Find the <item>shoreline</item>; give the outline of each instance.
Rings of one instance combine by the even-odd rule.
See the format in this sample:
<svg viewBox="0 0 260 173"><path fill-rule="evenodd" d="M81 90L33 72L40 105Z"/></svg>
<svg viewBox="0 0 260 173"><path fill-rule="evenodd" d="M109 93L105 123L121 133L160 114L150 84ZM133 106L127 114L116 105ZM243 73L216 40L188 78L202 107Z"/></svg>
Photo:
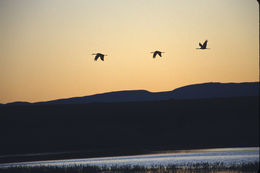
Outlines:
<svg viewBox="0 0 260 173"><path fill-rule="evenodd" d="M47 173L51 172L68 173L66 172L75 173L86 173L90 172L95 173L126 172L153 173L175 172L178 173L192 173L196 172L221 173L225 172L234 173L246 172L251 173L259 171L259 147L254 147L246 148L237 147L235 148L220 148L200 149L188 150L166 151L162 154L151 154L116 157L109 157L86 159L58 160L39 161L31 162L25 162L9 164L0 164L0 173L13 173L28 172ZM199 158L194 160L194 156Z"/></svg>
<svg viewBox="0 0 260 173"><path fill-rule="evenodd" d="M126 152L116 153L118 152L111 153L113 152L94 153L83 151L66 152L38 153L23 154L17 155L8 155L4 156L4 155L0 156L0 164L9 164L14 163L31 162L44 161L59 160L80 159L85 159L98 158L103 157L101 158L112 157L133 156L151 155L162 154L188 153L207 152L217 152L217 151L222 149L235 151L238 149L254 149L254 148L259 150L259 146L249 146L243 147L239 146L237 147L233 147L213 148L215 147L207 148L197 148L189 149L167 150L153 150L147 151L149 150L145 150L142 152Z"/></svg>

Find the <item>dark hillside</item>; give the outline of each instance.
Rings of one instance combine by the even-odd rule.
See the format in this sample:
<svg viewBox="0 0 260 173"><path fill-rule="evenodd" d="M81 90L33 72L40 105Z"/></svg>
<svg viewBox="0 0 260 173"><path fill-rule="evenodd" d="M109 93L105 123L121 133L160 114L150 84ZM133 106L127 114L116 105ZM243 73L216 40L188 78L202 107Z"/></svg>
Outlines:
<svg viewBox="0 0 260 173"><path fill-rule="evenodd" d="M82 151L82 157L96 156L101 155L112 155L142 153L149 151L175 149L207 148L214 147L228 147L259 146L259 97L236 97L234 98L198 99L194 100L176 100L145 102L100 103L62 105L46 105L0 106L0 130L1 134L0 155L29 153L50 152L77 151ZM1 162L7 162L8 158L0 158ZM75 157L72 155L66 155L65 158ZM84 155L84 151L89 154ZM48 160L53 157L47 157Z"/></svg>

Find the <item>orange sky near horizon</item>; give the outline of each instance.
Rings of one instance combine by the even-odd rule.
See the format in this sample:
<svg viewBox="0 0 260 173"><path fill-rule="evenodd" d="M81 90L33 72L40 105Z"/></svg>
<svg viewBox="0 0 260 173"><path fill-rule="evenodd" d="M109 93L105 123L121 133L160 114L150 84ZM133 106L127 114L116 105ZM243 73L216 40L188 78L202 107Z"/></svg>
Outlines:
<svg viewBox="0 0 260 173"><path fill-rule="evenodd" d="M259 7L256 0L149 0L77 0L73 1L53 0L1 0L0 6L0 103L5 103L17 101L24 101L33 102L87 95L113 91L142 89L155 92L172 90L185 85L208 82L254 82L259 80ZM104 61L95 61L91 53L101 52L107 54ZM150 51L159 50L166 52L162 58L153 59ZM209 50L197 50L198 42L204 42L207 38Z"/></svg>

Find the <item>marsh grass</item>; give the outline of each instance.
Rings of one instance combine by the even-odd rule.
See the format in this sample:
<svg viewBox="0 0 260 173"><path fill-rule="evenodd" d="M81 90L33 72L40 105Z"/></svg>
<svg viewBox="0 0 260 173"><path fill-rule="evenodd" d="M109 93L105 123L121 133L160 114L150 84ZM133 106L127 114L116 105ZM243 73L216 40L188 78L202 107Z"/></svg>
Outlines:
<svg viewBox="0 0 260 173"><path fill-rule="evenodd" d="M86 165L78 165L71 167L44 166L34 167L23 167L21 166L5 168L0 168L0 173L126 173L130 172L141 173L242 173L240 172L253 173L259 171L259 162L253 162L255 163L250 163L238 165L227 166L222 163L211 164L205 163L198 164L194 164L183 166L170 165L166 166L157 166L155 165L151 167L137 166L122 166L102 167Z"/></svg>

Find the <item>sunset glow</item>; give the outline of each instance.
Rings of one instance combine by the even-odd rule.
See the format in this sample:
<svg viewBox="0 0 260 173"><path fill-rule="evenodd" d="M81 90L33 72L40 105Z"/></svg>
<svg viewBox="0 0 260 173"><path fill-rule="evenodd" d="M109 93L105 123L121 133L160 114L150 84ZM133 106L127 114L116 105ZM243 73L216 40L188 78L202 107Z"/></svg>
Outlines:
<svg viewBox="0 0 260 173"><path fill-rule="evenodd" d="M79 96L84 96L93 94L113 91L142 89L155 92L172 90L185 85L207 82L248 82L259 81L259 12L257 0L154 0L77 0L73 1L53 0L1 0L0 5L0 103L5 103L17 101L25 101L32 102ZM94 61L93 53L98 52L108 54L103 61ZM207 38L209 50L198 50L199 42L204 42ZM163 57L152 58L151 51L160 50L164 52Z"/></svg>

